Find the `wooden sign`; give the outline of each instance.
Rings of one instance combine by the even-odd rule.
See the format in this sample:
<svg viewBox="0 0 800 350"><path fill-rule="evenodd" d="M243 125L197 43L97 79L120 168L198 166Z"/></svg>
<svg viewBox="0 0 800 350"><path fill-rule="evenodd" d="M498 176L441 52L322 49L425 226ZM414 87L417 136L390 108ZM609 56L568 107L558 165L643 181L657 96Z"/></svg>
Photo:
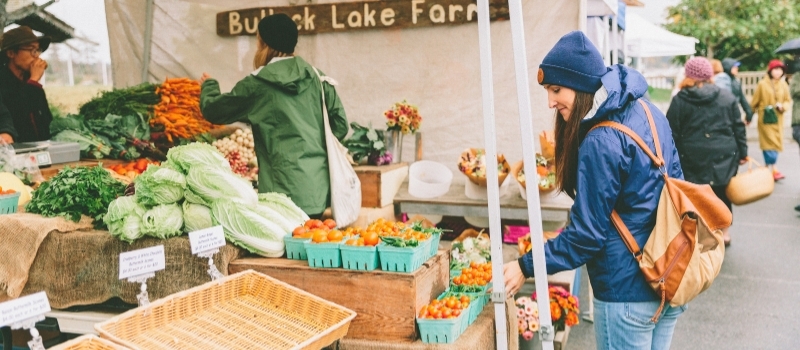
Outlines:
<svg viewBox="0 0 800 350"><path fill-rule="evenodd" d="M310 35L319 33L396 28L408 28L463 24L477 21L477 6L475 0L385 0L383 1L368 1L326 4L314 4L299 6L260 8L254 8L217 13L217 35L225 36L256 35L258 22L263 18L274 13L285 13L296 22L300 35ZM491 0L490 5L490 20L504 20L509 18L507 1Z"/></svg>

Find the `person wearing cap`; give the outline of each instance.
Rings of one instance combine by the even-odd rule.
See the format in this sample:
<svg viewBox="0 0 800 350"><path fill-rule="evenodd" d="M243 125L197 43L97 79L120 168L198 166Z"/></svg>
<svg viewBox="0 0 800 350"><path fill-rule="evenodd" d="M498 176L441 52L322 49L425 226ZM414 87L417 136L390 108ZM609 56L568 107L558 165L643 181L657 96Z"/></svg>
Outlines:
<svg viewBox="0 0 800 350"><path fill-rule="evenodd" d="M747 155L746 128L740 114L737 98L728 90L715 85L716 81L712 82L712 64L704 57L693 57L685 63L685 79L679 83L680 91L672 100L666 114L680 158L684 174L685 180L693 183L710 185L716 195L732 211L732 204L725 192L730 179L737 173L739 165L746 163ZM727 247L731 240L727 227L723 232L723 240Z"/></svg>
<svg viewBox="0 0 800 350"><path fill-rule="evenodd" d="M745 119L747 124L751 123L753 116L753 111L742 90L741 84L736 77L737 77L739 70L740 62L730 58L724 58L721 63L725 74L730 78L730 90L734 95L745 114ZM715 84L718 78L715 75Z"/></svg>
<svg viewBox="0 0 800 350"><path fill-rule="evenodd" d="M791 102L791 98L788 84L782 79L787 68L782 61L775 59L769 62L766 77L760 80L752 98L752 106L759 116L758 123L759 144L763 154L765 162L772 170L774 179L776 182L786 177L776 168L779 152L783 151L783 116L786 106ZM766 109L770 109L777 115L777 120L765 120Z"/></svg>
<svg viewBox="0 0 800 350"><path fill-rule="evenodd" d="M724 68L721 61L716 59L713 59L710 61L713 68L713 73L714 75L712 80L714 84L721 88L726 90L731 91L732 88L731 83L731 77L724 72Z"/></svg>
<svg viewBox="0 0 800 350"><path fill-rule="evenodd" d="M330 204L330 187L327 152L323 119L321 88L320 81L313 66L294 54L298 38L297 24L285 14L273 14L259 21L257 34L258 48L254 60L254 71L236 84L230 93L221 93L218 82L203 73L200 106L205 118L216 124L227 124L239 121L252 124L259 169L258 182L259 192L277 192L286 194L311 217L319 218ZM342 103L333 85L324 78L325 82L324 91L332 132L341 141L348 132L348 123Z"/></svg>
<svg viewBox="0 0 800 350"><path fill-rule="evenodd" d="M0 44L0 90L0 96L11 114L16 135L8 133L16 142L28 142L49 140L50 136L49 127L53 117L51 113L45 92L39 81L42 77L47 67L47 62L38 56L50 46L50 38L36 36L30 28L25 25L6 31Z"/></svg>
<svg viewBox="0 0 800 350"><path fill-rule="evenodd" d="M594 326L598 349L668 349L678 317L687 308L664 305L657 323L649 321L661 307L661 296L656 294L647 282L637 263L612 224L611 213L615 208L640 246L644 246L654 227L660 192L664 185L664 179L644 151L630 137L615 129L603 127L587 132L600 121L615 121L627 126L641 136L650 147L655 146L645 109L639 102L648 88L645 78L638 72L622 65L605 66L602 56L583 33L575 31L562 37L543 59L538 72L538 81L547 91L549 107L555 109L556 180L558 188L574 199L568 223L559 236L545 244L546 268L548 275L586 265L594 295ZM683 175L667 119L651 102L645 101L654 118L665 162L665 169L670 177L682 179ZM533 277L533 260L529 253L504 265L504 281L510 297L517 293L527 277Z"/></svg>

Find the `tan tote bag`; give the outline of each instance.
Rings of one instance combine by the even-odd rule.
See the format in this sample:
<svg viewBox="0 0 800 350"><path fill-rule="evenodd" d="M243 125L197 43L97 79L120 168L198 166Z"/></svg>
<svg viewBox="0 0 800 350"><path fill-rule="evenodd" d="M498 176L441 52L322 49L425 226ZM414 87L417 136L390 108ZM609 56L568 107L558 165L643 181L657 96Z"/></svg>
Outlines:
<svg viewBox="0 0 800 350"><path fill-rule="evenodd" d="M639 100L647 115L654 141L656 153L653 153L639 135L625 125L609 121L602 122L593 128L610 127L622 132L632 138L652 160L655 167L659 169L665 181L658 204L655 225L642 251L616 210L612 211L611 219L626 246L638 263L641 270L651 287L661 298L661 304L651 321L657 322L666 302L675 307L686 304L702 292L709 288L720 271L724 256L723 229L731 225L732 215L725 204L716 196L709 185L698 185L682 180L669 177L663 157L656 127L650 110L646 103Z"/></svg>
<svg viewBox="0 0 800 350"><path fill-rule="evenodd" d="M339 227L343 227L356 221L360 213L361 205L361 183L348 157L348 151L335 136L332 132L325 100L324 81L336 86L336 81L328 77L322 77L316 68L314 69L321 83L322 106L330 176L331 206L333 217Z"/></svg>
<svg viewBox="0 0 800 350"><path fill-rule="evenodd" d="M775 183L772 172L768 167L762 166L754 160L748 157L748 167L747 171L736 175L731 179L726 189L726 195L734 205L743 205L751 203L767 197L773 192Z"/></svg>

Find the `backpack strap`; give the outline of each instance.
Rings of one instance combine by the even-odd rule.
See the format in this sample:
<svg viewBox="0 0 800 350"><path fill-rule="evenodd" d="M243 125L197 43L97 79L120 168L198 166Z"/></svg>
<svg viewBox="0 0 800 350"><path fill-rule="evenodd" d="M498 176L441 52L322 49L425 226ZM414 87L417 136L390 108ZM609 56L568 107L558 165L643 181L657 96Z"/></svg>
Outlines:
<svg viewBox="0 0 800 350"><path fill-rule="evenodd" d="M625 134L635 141L640 147L650 158L655 166L658 167L664 177L668 177L655 123L650 110L646 103L641 100L637 100L644 108L653 136L656 153L654 154L649 147L637 133L628 127L618 122L606 121L601 122L590 129L590 132L596 128L605 127L609 127L617 130ZM641 262L642 252L638 244L619 215L616 210L612 210L611 216L611 220L629 251L632 253L637 262Z"/></svg>

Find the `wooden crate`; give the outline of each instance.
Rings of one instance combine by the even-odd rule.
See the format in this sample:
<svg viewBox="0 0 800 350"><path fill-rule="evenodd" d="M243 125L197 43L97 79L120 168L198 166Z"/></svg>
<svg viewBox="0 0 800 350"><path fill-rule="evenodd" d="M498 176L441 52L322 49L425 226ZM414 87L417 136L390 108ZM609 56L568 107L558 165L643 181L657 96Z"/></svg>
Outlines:
<svg viewBox="0 0 800 350"><path fill-rule="evenodd" d="M381 208L361 208L359 215L355 222L351 223L348 227L361 227L361 228L365 227L376 220L382 218L387 221L396 221L395 210L395 206L391 204Z"/></svg>
<svg viewBox="0 0 800 350"><path fill-rule="evenodd" d="M382 208L392 204L395 196L408 174L408 163L398 163L380 166L358 166L354 167L357 175L361 183L362 197L362 207L375 208Z"/></svg>
<svg viewBox="0 0 800 350"><path fill-rule="evenodd" d="M449 257L446 251L441 251L427 262L414 273L397 273L378 270L372 271L357 271L341 269L330 269L310 268L305 261L282 259L256 258L246 258L233 261L229 267L229 274L249 269L258 271L315 295L355 311L357 315L351 324L347 337L354 339L366 339L388 341L411 342L419 338L415 321L416 311L442 293L447 287L449 280Z"/></svg>

